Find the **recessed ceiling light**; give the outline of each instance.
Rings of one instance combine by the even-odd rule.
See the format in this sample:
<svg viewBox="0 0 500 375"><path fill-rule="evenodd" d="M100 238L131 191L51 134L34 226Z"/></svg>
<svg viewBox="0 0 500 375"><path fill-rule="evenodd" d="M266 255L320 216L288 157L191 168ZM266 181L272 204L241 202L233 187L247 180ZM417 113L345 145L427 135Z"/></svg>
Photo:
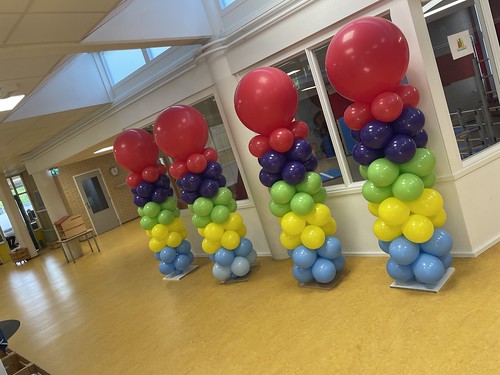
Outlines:
<svg viewBox="0 0 500 375"><path fill-rule="evenodd" d="M4 99L0 99L0 112L7 111L11 110L16 107L19 102L26 96L24 95L15 95L17 96L12 96Z"/></svg>
<svg viewBox="0 0 500 375"><path fill-rule="evenodd" d="M109 147L105 147L94 152L92 153L95 154L101 153L105 152L110 151L113 149L113 146L107 146Z"/></svg>
<svg viewBox="0 0 500 375"><path fill-rule="evenodd" d="M430 11L426 13L424 13L424 17L427 17L440 12L444 10L454 6L461 3L465 2L467 0L458 0L443 6Z"/></svg>

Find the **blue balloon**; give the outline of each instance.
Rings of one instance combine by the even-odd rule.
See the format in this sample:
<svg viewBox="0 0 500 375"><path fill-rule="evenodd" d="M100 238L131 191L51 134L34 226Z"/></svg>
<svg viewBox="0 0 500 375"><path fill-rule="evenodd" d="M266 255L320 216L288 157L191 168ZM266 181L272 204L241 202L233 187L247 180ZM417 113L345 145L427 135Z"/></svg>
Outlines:
<svg viewBox="0 0 500 375"><path fill-rule="evenodd" d="M287 249L287 252L290 258L292 258L293 254L293 250Z"/></svg>
<svg viewBox="0 0 500 375"><path fill-rule="evenodd" d="M200 186L202 179L199 174L191 173L187 173L182 177L181 181L182 189L186 191L191 192L197 191Z"/></svg>
<svg viewBox="0 0 500 375"><path fill-rule="evenodd" d="M293 144L289 151L286 152L286 157L291 161L298 161L304 163L309 159L312 154L312 148L308 140L302 139L296 139Z"/></svg>
<svg viewBox="0 0 500 375"><path fill-rule="evenodd" d="M412 137L418 149L419 148L425 148L428 142L428 136L427 132L423 129L421 129L417 134Z"/></svg>
<svg viewBox="0 0 500 375"><path fill-rule="evenodd" d="M159 270L163 275L167 275L173 272L174 272L175 269L173 263L169 263L161 262L159 264Z"/></svg>
<svg viewBox="0 0 500 375"><path fill-rule="evenodd" d="M325 258L318 258L312 267L312 273L315 280L320 283L327 283L331 282L334 278L336 274L336 269L332 261Z"/></svg>
<svg viewBox="0 0 500 375"><path fill-rule="evenodd" d="M174 273L177 275L179 275L183 273L184 271L185 270L174 269Z"/></svg>
<svg viewBox="0 0 500 375"><path fill-rule="evenodd" d="M156 259L161 261L160 254L160 252L153 252L153 254Z"/></svg>
<svg viewBox="0 0 500 375"><path fill-rule="evenodd" d="M344 267L346 262L345 257L342 253L341 255L334 259L332 261L334 265L337 272L338 272Z"/></svg>
<svg viewBox="0 0 500 375"><path fill-rule="evenodd" d="M403 266L396 263L391 257L386 264L386 269L388 274L395 280L399 282L406 282L411 280L415 277L411 265L407 265Z"/></svg>
<svg viewBox="0 0 500 375"><path fill-rule="evenodd" d="M252 250L246 257L250 264L252 264L256 262L257 258L257 254L255 250L253 248Z"/></svg>
<svg viewBox="0 0 500 375"><path fill-rule="evenodd" d="M206 198L210 198L214 197L217 193L219 189L219 186L216 180L208 178L204 178L200 185L199 191L200 195Z"/></svg>
<svg viewBox="0 0 500 375"><path fill-rule="evenodd" d="M404 135L394 135L391 139L387 145L384 150L385 157L394 163L400 164L405 163L411 160L414 156L416 152L416 145L414 141L410 136Z"/></svg>
<svg viewBox="0 0 500 375"><path fill-rule="evenodd" d="M203 177L206 178L210 178L216 180L222 173L222 165L215 161L211 161L209 162L208 162L206 167L204 171L203 172Z"/></svg>
<svg viewBox="0 0 500 375"><path fill-rule="evenodd" d="M420 246L423 251L429 254L437 256L437 257L444 256L450 252L453 246L453 242L451 237L448 232L440 228L436 228L431 238L427 241L421 244Z"/></svg>
<svg viewBox="0 0 500 375"><path fill-rule="evenodd" d="M444 266L440 259L435 256L425 253L421 253L415 262L413 263L412 268L416 279L421 282L427 284L435 284L443 277L444 273Z"/></svg>
<svg viewBox="0 0 500 375"><path fill-rule="evenodd" d="M233 250L235 254L235 256L239 256L246 257L252 251L253 247L252 243L248 238L244 237L242 237L238 246Z"/></svg>
<svg viewBox="0 0 500 375"><path fill-rule="evenodd" d="M299 267L295 264L292 269L292 273L294 277L298 282L302 283L306 283L312 281L314 278L312 271L312 267L304 269Z"/></svg>
<svg viewBox="0 0 500 375"><path fill-rule="evenodd" d="M354 160L359 164L367 166L371 164L375 160L383 157L384 155L383 150L379 149L372 149L365 145L361 141L353 146L352 155Z"/></svg>
<svg viewBox="0 0 500 375"><path fill-rule="evenodd" d="M231 272L237 276L240 277L244 276L249 272L250 268L250 264L247 258L240 256L236 256L233 261L233 262L230 267Z"/></svg>
<svg viewBox="0 0 500 375"><path fill-rule="evenodd" d="M418 109L414 107L405 107L399 117L390 124L395 133L398 134L407 135L412 137L416 135L424 126L425 122L425 117L423 113Z"/></svg>
<svg viewBox="0 0 500 375"><path fill-rule="evenodd" d="M451 266L452 262L452 257L451 253L449 253L443 256L438 257L441 261L442 262L445 269L445 270L449 268Z"/></svg>
<svg viewBox="0 0 500 375"><path fill-rule="evenodd" d="M172 263L177 255L176 249L166 246L160 252L160 258L163 262L168 263Z"/></svg>
<svg viewBox="0 0 500 375"><path fill-rule="evenodd" d="M188 256L190 260L190 264L192 263L195 257L194 255L190 250L186 255Z"/></svg>
<svg viewBox="0 0 500 375"><path fill-rule="evenodd" d="M303 181L304 177L305 177L306 169L303 163L298 161L289 161L285 166L282 171L282 176L283 180L289 184L294 185L298 184Z"/></svg>
<svg viewBox="0 0 500 375"><path fill-rule="evenodd" d="M189 254L191 249L191 245L188 241L184 240L183 239L181 243L176 249L177 253L180 254L185 254L185 255Z"/></svg>
<svg viewBox="0 0 500 375"><path fill-rule="evenodd" d="M400 236L392 241L389 247L389 253L391 257L394 261L400 265L409 265L415 261L420 253L420 249L419 245L409 240L405 236Z"/></svg>
<svg viewBox="0 0 500 375"><path fill-rule="evenodd" d="M389 142L393 135L393 131L392 127L388 124L380 121L375 120L368 123L361 129L360 134L360 138L362 143L366 146L372 149L383 149Z"/></svg>
<svg viewBox="0 0 500 375"><path fill-rule="evenodd" d="M269 173L263 169L259 172L259 179L262 184L267 187L272 187L273 184L278 181L282 179L282 178L281 174L275 174Z"/></svg>
<svg viewBox="0 0 500 375"><path fill-rule="evenodd" d="M304 164L304 166L308 172L310 171L314 171L317 169L318 165L318 160L316 156L315 155L311 155L306 161Z"/></svg>
<svg viewBox="0 0 500 375"><path fill-rule="evenodd" d="M169 187L170 187L170 179L167 175L163 174L160 174L158 178L154 183L156 187L162 187L166 189Z"/></svg>
<svg viewBox="0 0 500 375"><path fill-rule="evenodd" d="M304 246L301 245L294 249L292 257L294 264L301 268L308 268L312 267L315 262L317 258L317 253L315 250L311 250Z"/></svg>
<svg viewBox="0 0 500 375"><path fill-rule="evenodd" d="M137 195L147 198L151 196L152 195L155 188L155 184L146 181L142 181L137 185L136 189Z"/></svg>
<svg viewBox="0 0 500 375"><path fill-rule="evenodd" d="M215 254L209 254L209 256L208 256L211 261L215 262Z"/></svg>
<svg viewBox="0 0 500 375"><path fill-rule="evenodd" d="M388 254L389 254L389 247L391 243L391 241L386 241L378 240L378 244L381 250Z"/></svg>
<svg viewBox="0 0 500 375"><path fill-rule="evenodd" d="M287 157L282 153L272 150L267 152L259 159L259 163L262 167L265 172L272 174L280 174L283 168L287 162Z"/></svg>
<svg viewBox="0 0 500 375"><path fill-rule="evenodd" d="M234 260L235 256L234 252L223 248L220 248L215 254L215 262L219 264L224 267L230 267Z"/></svg>
<svg viewBox="0 0 500 375"><path fill-rule="evenodd" d="M336 258L341 255L341 244L339 240L333 236L326 236L325 241L322 246L318 249L317 250L317 254L322 257L325 258L332 260Z"/></svg>
<svg viewBox="0 0 500 375"><path fill-rule="evenodd" d="M177 255L174 261L174 265L175 269L184 271L190 264L190 259L187 255L183 254L178 254L180 255Z"/></svg>

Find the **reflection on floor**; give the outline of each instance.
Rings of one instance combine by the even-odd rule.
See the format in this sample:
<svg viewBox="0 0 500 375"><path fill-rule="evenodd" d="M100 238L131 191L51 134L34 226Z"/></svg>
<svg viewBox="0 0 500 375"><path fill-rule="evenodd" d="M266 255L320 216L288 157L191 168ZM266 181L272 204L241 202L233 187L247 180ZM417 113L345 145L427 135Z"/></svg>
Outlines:
<svg viewBox="0 0 500 375"><path fill-rule="evenodd" d="M179 282L163 281L157 270L157 262L147 248L147 239L136 220L99 237L102 253L91 254L82 242L86 255L74 264L67 264L60 250L42 250L40 256L19 267L10 263L0 266L0 319L20 319L22 327L10 341L10 347L54 375L103 374L426 374L498 373L500 361L500 244L476 259L458 259L454 261L455 273L439 294L393 289L389 287L391 280L385 273L385 258L348 258L349 274L334 290L328 291L299 288L291 275L291 260L274 261L269 258L259 258L260 268L248 282L220 285L211 275L210 262L205 257L194 260L200 267Z"/></svg>

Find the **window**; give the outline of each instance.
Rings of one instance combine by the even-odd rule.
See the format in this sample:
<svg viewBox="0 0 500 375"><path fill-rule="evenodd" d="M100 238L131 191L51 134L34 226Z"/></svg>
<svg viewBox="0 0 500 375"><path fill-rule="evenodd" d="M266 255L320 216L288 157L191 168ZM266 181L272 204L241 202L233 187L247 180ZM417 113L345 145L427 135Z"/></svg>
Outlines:
<svg viewBox="0 0 500 375"><path fill-rule="evenodd" d="M154 48L148 48L147 50L149 58L152 60L154 59L163 53L163 52L167 51L170 47L158 47Z"/></svg>
<svg viewBox="0 0 500 375"><path fill-rule="evenodd" d="M220 2L221 9L223 9L227 7L236 1L237 0L219 0Z"/></svg>

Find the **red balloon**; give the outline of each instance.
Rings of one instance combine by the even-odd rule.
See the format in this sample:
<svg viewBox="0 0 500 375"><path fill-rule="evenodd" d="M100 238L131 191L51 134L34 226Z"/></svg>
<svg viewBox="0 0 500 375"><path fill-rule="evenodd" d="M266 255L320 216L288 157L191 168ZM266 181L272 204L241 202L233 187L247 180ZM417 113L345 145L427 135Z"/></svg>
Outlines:
<svg viewBox="0 0 500 375"><path fill-rule="evenodd" d="M186 162L187 168L190 172L195 173L202 173L205 169L207 165L207 161L206 157L202 154L198 153L193 153L195 154L190 155L187 160Z"/></svg>
<svg viewBox="0 0 500 375"><path fill-rule="evenodd" d="M142 177L141 174L134 172L128 175L126 179L126 183L131 189L136 188L138 184L142 181Z"/></svg>
<svg viewBox="0 0 500 375"><path fill-rule="evenodd" d="M271 147L269 143L269 138L266 136L261 135L257 135L250 140L249 145L249 150L252 155L259 158L263 156L267 151L271 150Z"/></svg>
<svg viewBox="0 0 500 375"><path fill-rule="evenodd" d="M146 131L142 129L129 129L119 134L114 141L113 150L115 160L124 168L133 172L141 173L144 168L152 165L156 165L158 156L158 148L154 141L153 137Z"/></svg>
<svg viewBox="0 0 500 375"><path fill-rule="evenodd" d="M208 162L213 161L217 161L218 157L218 154L216 150L212 148L205 148L202 153L205 157L207 161Z"/></svg>
<svg viewBox="0 0 500 375"><path fill-rule="evenodd" d="M294 136L292 132L288 129L284 128L278 128L271 133L269 137L269 143L272 149L278 152L285 152L289 150L292 146L294 142Z"/></svg>
<svg viewBox="0 0 500 375"><path fill-rule="evenodd" d="M371 110L370 104L358 102L355 102L346 109L344 113L344 120L346 124L350 129L357 130L361 130L366 124L374 119Z"/></svg>
<svg viewBox="0 0 500 375"><path fill-rule="evenodd" d="M309 135L309 128L308 126L305 122L296 120L298 121L292 121L290 128L291 133L292 132L296 140L297 139L307 139Z"/></svg>
<svg viewBox="0 0 500 375"><path fill-rule="evenodd" d="M378 120L384 122L391 122L398 118L401 114L403 109L403 103L400 97L396 94L392 92L384 92L375 97L371 105L371 111L374 117Z"/></svg>
<svg viewBox="0 0 500 375"><path fill-rule="evenodd" d="M327 75L330 82L339 94L353 101L369 103L381 92L394 91L399 85L406 72L409 60L409 51L407 41L399 28L389 21L378 17L364 17L352 21L345 26L334 36L327 50L325 62Z"/></svg>
<svg viewBox="0 0 500 375"><path fill-rule="evenodd" d="M157 118L154 125L154 135L156 142L162 151L174 159L186 160L191 154L202 152L208 139L208 127L201 113L192 107L184 105L174 105L163 111Z"/></svg>
<svg viewBox="0 0 500 375"><path fill-rule="evenodd" d="M170 165L169 170L169 172L172 177L176 179L180 179L181 178L187 173L188 173L188 169L185 161L175 161Z"/></svg>
<svg viewBox="0 0 500 375"><path fill-rule="evenodd" d="M398 87L394 92L401 97L403 104L404 107L415 107L418 105L420 97L419 92L414 86L407 84Z"/></svg>
<svg viewBox="0 0 500 375"><path fill-rule="evenodd" d="M142 174L141 174L143 180L149 182L154 182L158 179L159 175L159 172L157 167L155 166L150 166L143 169Z"/></svg>
<svg viewBox="0 0 500 375"><path fill-rule="evenodd" d="M239 83L236 89L234 97L234 102L236 113L241 121L246 127L255 132L264 135L268 135L274 130L278 128L288 128L295 115L298 105L298 94L293 82L286 73L278 69L269 67L255 69L245 75Z"/></svg>
<svg viewBox="0 0 500 375"><path fill-rule="evenodd" d="M167 168L164 164L158 163L156 166L160 175L166 174L167 170Z"/></svg>

